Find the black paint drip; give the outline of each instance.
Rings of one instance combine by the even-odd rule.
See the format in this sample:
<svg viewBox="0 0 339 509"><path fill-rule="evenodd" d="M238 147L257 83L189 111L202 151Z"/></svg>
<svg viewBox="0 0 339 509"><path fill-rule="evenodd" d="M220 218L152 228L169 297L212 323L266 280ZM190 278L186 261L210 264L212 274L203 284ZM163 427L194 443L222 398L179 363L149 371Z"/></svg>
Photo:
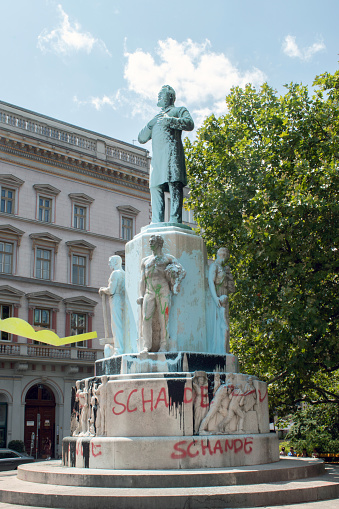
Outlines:
<svg viewBox="0 0 339 509"><path fill-rule="evenodd" d="M89 457L90 445L90 441L86 440L87 441L83 440L82 442L83 454L84 464L84 468L89 468Z"/></svg>
<svg viewBox="0 0 339 509"><path fill-rule="evenodd" d="M175 413L176 419L179 411L180 423L180 429L182 426L182 420L183 414L182 409L184 398L184 391L186 383L186 380L168 379L165 381L167 382L169 399L169 413L175 409Z"/></svg>
<svg viewBox="0 0 339 509"><path fill-rule="evenodd" d="M76 441L71 441L70 444L70 465L71 467L75 467L76 465Z"/></svg>

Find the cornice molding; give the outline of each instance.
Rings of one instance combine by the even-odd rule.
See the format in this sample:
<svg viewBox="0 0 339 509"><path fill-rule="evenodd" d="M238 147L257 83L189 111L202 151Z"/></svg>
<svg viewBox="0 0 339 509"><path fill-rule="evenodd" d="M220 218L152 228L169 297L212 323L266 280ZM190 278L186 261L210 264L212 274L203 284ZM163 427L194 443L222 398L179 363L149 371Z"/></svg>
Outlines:
<svg viewBox="0 0 339 509"><path fill-rule="evenodd" d="M56 196L62 191L49 184L34 184L33 187L34 188L36 192L46 194L53 196Z"/></svg>
<svg viewBox="0 0 339 509"><path fill-rule="evenodd" d="M95 199L83 193L71 193L67 196L74 202L81 203L88 205L94 202L95 200Z"/></svg>
<svg viewBox="0 0 339 509"><path fill-rule="evenodd" d="M141 211L132 206L128 205L124 205L122 206L118 206L116 207L119 212L127 214L134 216L137 216L140 212Z"/></svg>
<svg viewBox="0 0 339 509"><path fill-rule="evenodd" d="M26 141L20 142L1 135L1 126L0 129L0 150L6 153L11 154L28 159L72 171L134 189L147 191L149 186L149 177L147 172L129 167L120 163L111 163L107 162L97 163L95 158L92 159L87 156L80 158L80 155L73 156L68 153L64 154L57 152L52 148L37 147Z"/></svg>
<svg viewBox="0 0 339 509"><path fill-rule="evenodd" d="M0 184L12 187L13 188L17 188L21 187L24 183L24 181L12 174L4 174L0 175Z"/></svg>

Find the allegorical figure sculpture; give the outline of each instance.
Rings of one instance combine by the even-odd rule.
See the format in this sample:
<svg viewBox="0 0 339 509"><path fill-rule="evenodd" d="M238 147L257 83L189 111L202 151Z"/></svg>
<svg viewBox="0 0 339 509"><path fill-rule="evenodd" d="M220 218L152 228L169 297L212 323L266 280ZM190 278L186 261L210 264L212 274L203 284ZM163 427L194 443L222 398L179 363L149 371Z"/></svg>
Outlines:
<svg viewBox="0 0 339 509"><path fill-rule="evenodd" d="M214 343L224 342L227 354L229 352L229 340L230 336L229 321L229 294L235 292L235 288L233 279L230 268L225 264L229 257L229 252L226 247L222 247L218 250L216 260L210 265L208 278L210 291L214 302L216 306L215 313L214 328L213 339Z"/></svg>
<svg viewBox="0 0 339 509"><path fill-rule="evenodd" d="M123 353L124 314L125 298L125 272L122 268L122 260L120 256L114 255L109 258L109 266L112 270L109 278L107 287L101 287L99 290L99 294L103 296L108 295L110 300L111 320L111 327L114 346L114 353L119 354ZM108 337L107 325L106 306L105 299L103 299L103 306L105 329L105 336Z"/></svg>
<svg viewBox="0 0 339 509"><path fill-rule="evenodd" d="M194 374L193 380L192 382L194 394L193 404L194 410L194 434L198 434L200 426L206 415L208 411L209 406L208 393L208 380L206 372L202 371L196 371Z"/></svg>
<svg viewBox="0 0 339 509"><path fill-rule="evenodd" d="M108 376L104 374L101 378L101 382L95 390L95 395L97 399L97 414L96 435L99 436L106 436L106 428L107 394L107 388Z"/></svg>
<svg viewBox="0 0 339 509"><path fill-rule="evenodd" d="M143 144L152 139L152 166L150 176L150 186L152 210L152 223L164 222L164 213L165 207L164 192L169 190L171 201L170 222L182 223L183 188L187 183L184 151L181 138L183 130L190 131L194 129L194 123L188 110L184 107L174 107L176 96L173 88L167 85L162 87L158 95L158 106L162 110L139 132L138 141Z"/></svg>
<svg viewBox="0 0 339 509"><path fill-rule="evenodd" d="M169 316L171 304L171 293L178 294L180 290L180 284L186 274L185 270L173 256L169 254L164 254L162 250L164 242L163 237L159 235L152 235L149 240L149 244L153 254L143 259L141 265L140 296L136 302L141 306L142 338L143 342L143 352L156 351L166 351L168 347L168 340L169 336L168 329ZM157 333L159 337L157 345L156 337Z"/></svg>
<svg viewBox="0 0 339 509"><path fill-rule="evenodd" d="M243 390L243 410L246 412L255 410L254 409L254 407L257 402L257 395L256 390L253 383L253 377L249 376L251 377L248 377L247 381Z"/></svg>
<svg viewBox="0 0 339 509"><path fill-rule="evenodd" d="M217 390L210 405L209 409L206 415L202 421L199 428L199 434L215 433L219 432L219 424L226 418L229 404L230 402L230 393L232 392L233 388L226 384L222 384Z"/></svg>
<svg viewBox="0 0 339 509"><path fill-rule="evenodd" d="M236 421L236 430L239 432L243 432L245 413L242 407L244 403L242 388L236 385L232 391L230 387L230 400L226 417L224 419L219 425L219 430L222 432L231 432L231 421Z"/></svg>

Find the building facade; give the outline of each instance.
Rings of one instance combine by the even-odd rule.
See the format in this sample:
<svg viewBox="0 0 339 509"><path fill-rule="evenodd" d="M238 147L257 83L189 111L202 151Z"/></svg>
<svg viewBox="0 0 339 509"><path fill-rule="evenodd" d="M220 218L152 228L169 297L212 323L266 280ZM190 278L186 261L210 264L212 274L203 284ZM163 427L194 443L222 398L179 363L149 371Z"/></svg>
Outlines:
<svg viewBox="0 0 339 509"><path fill-rule="evenodd" d="M19 317L30 323L36 330L47 328L55 331L60 337L96 331L98 339L61 347L54 347L0 331L0 447L7 446L11 440L24 440L27 451L42 457L58 457L61 453L62 438L70 433L71 388L77 379L93 375L94 361L103 356L103 347L98 340L104 336L102 301L98 293L99 286L106 286L110 271L107 264L109 256L119 253L124 259L124 246L150 219L150 201L148 185L150 159L146 150L0 101L0 318Z"/></svg>

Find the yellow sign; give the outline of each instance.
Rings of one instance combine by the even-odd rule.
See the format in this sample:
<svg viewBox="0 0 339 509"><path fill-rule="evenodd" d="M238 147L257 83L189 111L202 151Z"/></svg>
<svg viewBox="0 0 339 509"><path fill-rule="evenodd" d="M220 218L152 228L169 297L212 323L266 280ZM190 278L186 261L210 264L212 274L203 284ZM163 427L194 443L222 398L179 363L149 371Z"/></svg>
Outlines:
<svg viewBox="0 0 339 509"><path fill-rule="evenodd" d="M57 346L62 346L64 345L97 338L97 332L92 332L61 338L52 331L46 329L35 331L31 325L25 321L19 318L11 317L0 321L0 330L12 334L28 338L50 345Z"/></svg>

